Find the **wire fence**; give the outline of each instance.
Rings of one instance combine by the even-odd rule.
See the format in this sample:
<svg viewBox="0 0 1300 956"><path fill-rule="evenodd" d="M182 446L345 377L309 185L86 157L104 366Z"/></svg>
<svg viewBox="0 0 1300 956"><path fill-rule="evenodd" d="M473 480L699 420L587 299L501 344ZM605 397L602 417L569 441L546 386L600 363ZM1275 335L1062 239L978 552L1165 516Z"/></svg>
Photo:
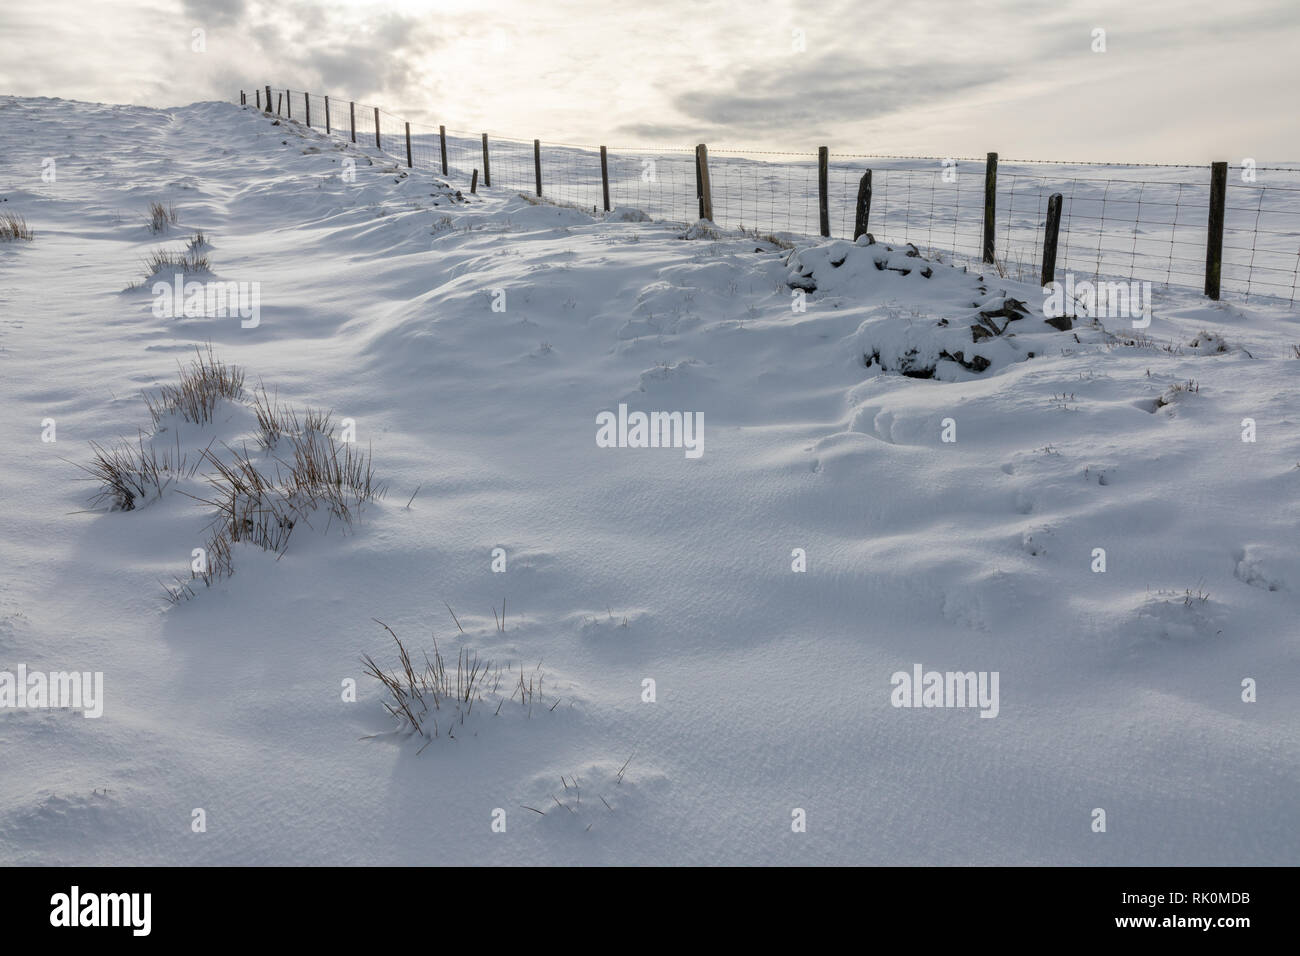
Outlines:
<svg viewBox="0 0 1300 956"><path fill-rule="evenodd" d="M992 216L986 224L987 159L828 154L825 197L828 229L822 230L818 153L709 149L707 166L713 220L716 225L778 235L854 238L859 187L865 173L872 173L868 229L879 241L914 244L929 256L996 269L1023 282L1041 278L1049 197L1063 196L1055 263L1057 272L1095 278L1122 278L1176 287L1207 287L1207 247L1213 243L1211 166L1085 163L1006 160L997 161ZM311 93L263 87L240 100L392 156L394 160L468 182L478 169L480 187L533 193L539 190L549 200L598 211L607 208L635 207L655 219L688 222L700 218L701 195L696 148L609 147L541 142L412 123L374 106ZM1247 160L1229 167L1222 216L1222 253L1216 281L1223 292L1295 305L1300 284L1300 164L1264 167ZM996 262L985 266L986 231L990 226Z"/></svg>

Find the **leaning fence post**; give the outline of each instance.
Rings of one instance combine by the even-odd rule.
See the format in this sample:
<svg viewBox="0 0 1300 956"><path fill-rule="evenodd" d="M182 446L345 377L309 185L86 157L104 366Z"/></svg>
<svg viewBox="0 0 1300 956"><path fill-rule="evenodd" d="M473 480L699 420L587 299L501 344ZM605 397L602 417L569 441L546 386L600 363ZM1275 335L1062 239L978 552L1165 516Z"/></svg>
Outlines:
<svg viewBox="0 0 1300 956"><path fill-rule="evenodd" d="M309 94L310 93L304 92L305 108L305 115L306 125L311 129L311 118Z"/></svg>
<svg viewBox="0 0 1300 956"><path fill-rule="evenodd" d="M601 169L604 207L605 212L609 212L611 208L610 203L608 171L607 156L606 146L601 145L600 150Z"/></svg>
<svg viewBox="0 0 1300 956"><path fill-rule="evenodd" d="M375 132L376 140L376 148L382 150L380 131L380 111L377 105L374 109Z"/></svg>
<svg viewBox="0 0 1300 956"><path fill-rule="evenodd" d="M697 145L696 152L696 168L699 193L700 219L713 221L713 211L711 199L711 187L708 166L707 145L702 143Z"/></svg>
<svg viewBox="0 0 1300 956"><path fill-rule="evenodd" d="M488 135L483 132L482 137L483 169L484 173L483 180L486 187L491 187L489 156Z"/></svg>
<svg viewBox="0 0 1300 956"><path fill-rule="evenodd" d="M1059 193L1053 193L1049 199L1044 237L1041 279L1041 285L1045 287L1052 283L1054 279L1063 196Z"/></svg>
<svg viewBox="0 0 1300 956"><path fill-rule="evenodd" d="M331 131L331 123L329 97L325 94L324 98L325 118L325 127L328 135Z"/></svg>
<svg viewBox="0 0 1300 956"><path fill-rule="evenodd" d="M445 125L440 125L439 129L442 172L444 176L448 176L448 168L446 138Z"/></svg>
<svg viewBox="0 0 1300 956"><path fill-rule="evenodd" d="M867 169L861 178L857 196L855 218L854 241L867 233L872 191L872 171Z"/></svg>
<svg viewBox="0 0 1300 956"><path fill-rule="evenodd" d="M988 152L986 162L983 237L983 261L987 263L995 263L994 235L995 223L997 166L998 156L997 152Z"/></svg>
<svg viewBox="0 0 1300 956"><path fill-rule="evenodd" d="M269 114L271 110L271 89L268 83L265 87L265 112Z"/></svg>
<svg viewBox="0 0 1300 956"><path fill-rule="evenodd" d="M474 168L472 172L471 188L470 189L471 193L476 194L477 190L478 174L478 169Z"/></svg>
<svg viewBox="0 0 1300 956"><path fill-rule="evenodd" d="M535 138L534 144L535 179L536 189L536 195L540 197L542 194L542 183L540 153L540 141Z"/></svg>
<svg viewBox="0 0 1300 956"><path fill-rule="evenodd" d="M408 164L408 169L413 167L411 146L410 127L409 122L405 122L405 141Z"/></svg>
<svg viewBox="0 0 1300 956"><path fill-rule="evenodd" d="M1214 162L1211 168L1211 184L1208 220L1207 250L1205 282L1205 295L1214 300L1219 300L1220 294L1224 225L1226 200L1227 162Z"/></svg>
<svg viewBox="0 0 1300 956"><path fill-rule="evenodd" d="M351 138L351 142L355 144L356 140L355 102L350 102L350 118Z"/></svg>
<svg viewBox="0 0 1300 956"><path fill-rule="evenodd" d="M829 159L828 147L821 146L818 152L818 176L820 235L824 237L830 237L829 207L828 202L828 175Z"/></svg>

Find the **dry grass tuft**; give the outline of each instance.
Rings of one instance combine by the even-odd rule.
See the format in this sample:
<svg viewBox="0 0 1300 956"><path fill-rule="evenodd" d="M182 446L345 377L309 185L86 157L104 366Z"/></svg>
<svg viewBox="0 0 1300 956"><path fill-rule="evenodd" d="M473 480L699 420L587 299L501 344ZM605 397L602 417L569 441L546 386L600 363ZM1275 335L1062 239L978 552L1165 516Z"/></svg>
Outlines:
<svg viewBox="0 0 1300 956"><path fill-rule="evenodd" d="M155 201L150 204L146 218L146 222L151 232L157 234L167 231L170 227L178 223L178 213L174 206Z"/></svg>
<svg viewBox="0 0 1300 956"><path fill-rule="evenodd" d="M0 213L0 241L10 241L19 240L32 241L35 234L28 226L23 216L10 212Z"/></svg>
<svg viewBox="0 0 1300 956"><path fill-rule="evenodd" d="M157 395L145 394L145 400L155 426L170 414L179 413L187 421L197 424L209 423L220 400L237 400L243 392L244 371L240 366L226 364L216 357L209 342L206 353L195 346L196 357L187 368L181 367L179 384L162 386Z"/></svg>
<svg viewBox="0 0 1300 956"><path fill-rule="evenodd" d="M194 472L187 468L187 458L178 451L174 454L168 449L161 454L140 435L135 446L127 441L106 447L92 441L93 458L89 466L77 465L102 484L101 490L90 499L95 505L107 501L112 511L132 511L139 505L161 497L167 487L183 475L188 476Z"/></svg>
<svg viewBox="0 0 1300 956"><path fill-rule="evenodd" d="M161 274L178 272L184 274L207 273L211 271L211 263L209 257L200 250L206 247L191 240L185 251L174 251L160 248L152 251L145 259L143 263L146 281Z"/></svg>
<svg viewBox="0 0 1300 956"><path fill-rule="evenodd" d="M453 672L434 639L434 656L432 660L425 653L423 668L417 670L406 647L391 628L376 619L377 623L391 635L398 648L398 668L386 672L368 654L361 657L365 673L381 682L389 694L383 705L404 731L418 734L430 741L445 733L448 738L455 739L455 728L463 726L477 704L484 713L496 703L491 715L499 717L505 704L518 700L522 712L531 717L535 699L539 699L544 678L540 663L530 676L521 665L517 682L512 668L495 666L464 647L459 648ZM503 694L503 685L512 689Z"/></svg>

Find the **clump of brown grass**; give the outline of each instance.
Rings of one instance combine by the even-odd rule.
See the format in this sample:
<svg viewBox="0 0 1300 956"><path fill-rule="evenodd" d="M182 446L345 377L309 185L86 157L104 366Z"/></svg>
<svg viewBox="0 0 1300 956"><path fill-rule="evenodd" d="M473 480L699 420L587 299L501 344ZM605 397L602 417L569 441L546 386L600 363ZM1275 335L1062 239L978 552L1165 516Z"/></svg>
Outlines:
<svg viewBox="0 0 1300 956"><path fill-rule="evenodd" d="M176 251L159 248L154 250L144 259L143 264L146 280L167 272L184 274L207 273L211 271L211 263L209 257L202 250L206 245L194 243L193 239L184 251Z"/></svg>
<svg viewBox="0 0 1300 956"><path fill-rule="evenodd" d="M163 583L163 587L171 604L177 604L196 597L194 582L201 581L205 587L211 587L219 580L233 575L233 565L231 553L231 542L225 531L218 531L210 537L205 546L202 565L200 569L191 568L191 578L187 581L175 576L173 585Z"/></svg>
<svg viewBox="0 0 1300 956"><path fill-rule="evenodd" d="M187 457L167 449L160 454L152 444L147 444L142 433L133 446L128 440L105 447L94 441L90 442L93 454L90 466L77 465L101 484L101 490L92 497L92 504L98 504L107 501L112 511L132 511L140 504L159 498L178 477L192 474L193 470L187 468Z"/></svg>
<svg viewBox="0 0 1300 956"><path fill-rule="evenodd" d="M173 205L155 201L150 203L146 217L146 223L151 232L156 234L167 231L170 227L178 223L178 213Z"/></svg>
<svg viewBox="0 0 1300 956"><path fill-rule="evenodd" d="M253 407L258 423L259 432L258 441L266 449L273 449L283 436L300 436L306 431L314 431L326 436L333 436L332 412L308 408L301 423L293 408L288 405L281 405L275 397L268 395L264 386L259 382L259 390L253 394Z"/></svg>
<svg viewBox="0 0 1300 956"><path fill-rule="evenodd" d="M19 214L6 211L0 214L0 241L11 241L18 240L33 241L35 233L28 226L23 216Z"/></svg>
<svg viewBox="0 0 1300 956"><path fill-rule="evenodd" d="M226 364L216 357L209 342L205 352L195 347L196 357L189 366L180 368L179 384L162 386L156 395L145 394L145 401L155 426L170 414L179 413L187 421L197 424L210 423L220 400L237 400L243 393L244 370L240 366Z"/></svg>
<svg viewBox="0 0 1300 956"><path fill-rule="evenodd" d="M512 669L481 660L478 654L464 647L459 648L453 672L434 638L434 658L424 654L424 668L416 669L406 647L389 626L375 619L392 637L398 647L398 668L386 672L367 654L360 659L365 673L381 682L389 695L383 705L404 731L421 735L430 741L444 733L454 740L456 728L464 725L477 703L483 713L495 703L494 716L500 716L504 705L518 698L521 708L531 717L535 697L540 697L544 676L539 663L532 676L526 676L523 666L515 683ZM512 688L509 694L503 694L503 680L508 677Z"/></svg>

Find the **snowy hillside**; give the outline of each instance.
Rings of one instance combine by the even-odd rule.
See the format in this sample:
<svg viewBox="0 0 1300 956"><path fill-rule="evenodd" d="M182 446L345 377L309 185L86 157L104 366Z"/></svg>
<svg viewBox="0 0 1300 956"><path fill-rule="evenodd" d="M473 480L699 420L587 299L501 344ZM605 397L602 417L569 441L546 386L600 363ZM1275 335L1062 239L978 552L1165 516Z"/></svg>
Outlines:
<svg viewBox="0 0 1300 956"><path fill-rule="evenodd" d="M10 673L102 672L101 717L37 704L0 706L0 863L1293 864L1300 862L1300 548L1300 313L1156 288L1150 324L1045 316L1043 290L866 240L785 242L701 224L653 222L633 208L597 215L406 168L403 161L226 103L163 110L0 97L0 211L23 216L34 238L0 242L0 705ZM125 498L86 472L125 441L160 467ZM210 374L209 345L230 393L194 422L173 387L195 360ZM185 308L172 291L188 282L223 286L245 309ZM929 672L970 674L978 698L953 707L953 682L930 688ZM344 464L338 481L301 482L301 456ZM402 672L396 635L410 654L415 686ZM195 549L220 573L192 576ZM160 251L186 264L145 266Z"/></svg>

